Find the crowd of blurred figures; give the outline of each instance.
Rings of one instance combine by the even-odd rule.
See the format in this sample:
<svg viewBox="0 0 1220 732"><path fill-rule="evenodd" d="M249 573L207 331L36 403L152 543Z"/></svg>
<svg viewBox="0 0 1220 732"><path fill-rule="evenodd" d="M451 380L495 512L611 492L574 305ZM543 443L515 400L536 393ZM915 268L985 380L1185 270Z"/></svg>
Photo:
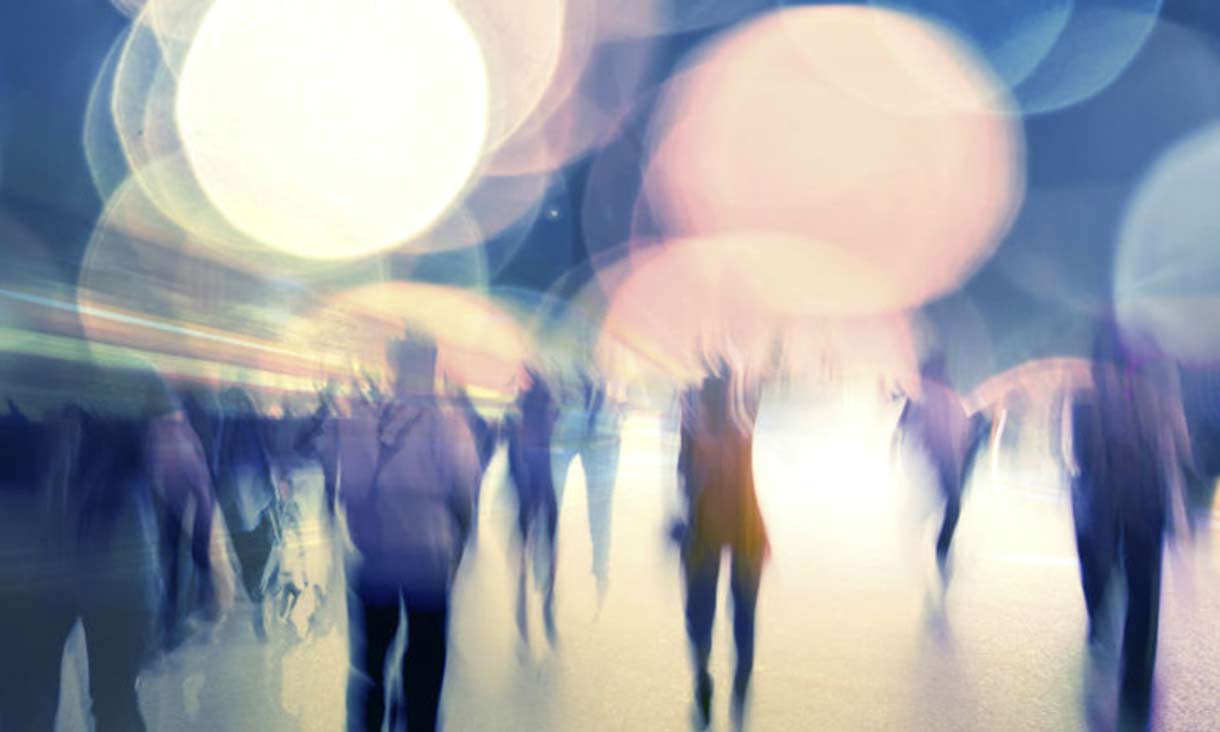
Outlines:
<svg viewBox="0 0 1220 732"><path fill-rule="evenodd" d="M55 717L65 637L79 619L86 637L92 712L98 730L144 729L136 694L141 669L241 607L254 610L248 621L263 643L275 632L308 637L334 618L321 610L345 586L350 655L347 713L349 729L437 729L450 631L450 600L458 567L476 535L480 489L493 454L503 445L516 512L517 621L522 649L529 643L531 590L538 590L546 638L558 650L555 613L557 517L571 463L579 456L585 468L593 579L602 598L610 582L610 534L622 419L633 408L589 368L573 382L529 368L511 407L489 419L462 389L438 381L436 343L426 334L411 331L387 345L394 380L380 390L367 383L322 392L312 413L265 413L243 389L160 382L147 418L114 418L72 404L34 420L12 403L0 422L4 557L0 620L7 638L0 706L4 729L51 729ZM1164 538L1189 539L1196 518L1208 514L1216 473L1215 415L1184 403L1180 370L1151 344L1123 338L1112 320L1098 323L1087 372L1045 394L1048 446L1069 481L1089 650L1098 660L1117 655L1121 687L1117 720L1134 729L1147 724L1152 706ZM669 397L681 433L676 462L681 511L663 531L677 544L693 675L692 713L697 729L710 725L714 684L709 667L721 567L727 566L736 665L730 687L733 724L744 727L754 655L755 615L771 545L754 486L753 437L762 392L790 385L780 359L751 373L737 369L723 353L706 352L704 376ZM1031 419L1011 415L1030 395L1013 392L978 409L948 384L943 351L927 355L917 379L889 397L902 402L892 444L921 453L945 512L930 552L946 586L952 574L952 543L971 466L1002 443L1004 430ZM306 514L343 540L331 563L309 565L294 558L310 540L300 534ZM403 619L409 632L400 658L390 658ZM1112 592L1123 593L1121 623L1109 609Z"/></svg>

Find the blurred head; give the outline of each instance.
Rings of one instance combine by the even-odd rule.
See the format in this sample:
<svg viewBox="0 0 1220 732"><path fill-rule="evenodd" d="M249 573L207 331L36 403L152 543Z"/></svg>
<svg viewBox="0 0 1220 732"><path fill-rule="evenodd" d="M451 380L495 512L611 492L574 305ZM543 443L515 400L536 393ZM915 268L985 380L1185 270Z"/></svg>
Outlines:
<svg viewBox="0 0 1220 732"><path fill-rule="evenodd" d="M1093 353L1093 374L1095 383L1101 384L1103 378L1121 376L1135 378L1157 389L1164 389L1175 380L1177 364L1164 351L1157 340L1149 333L1138 328L1124 327L1116 318L1106 318L1099 322L1094 332Z"/></svg>
<svg viewBox="0 0 1220 732"><path fill-rule="evenodd" d="M219 399L222 407L227 417L238 417L249 418L257 416L258 408L251 395L245 390L239 387L229 387L220 394Z"/></svg>
<svg viewBox="0 0 1220 732"><path fill-rule="evenodd" d="M150 417L158 417L178 411L182 408L180 400L172 387L163 377L157 375L149 381L149 386L143 395L142 413Z"/></svg>
<svg viewBox="0 0 1220 732"><path fill-rule="evenodd" d="M696 352L704 373L704 384L710 379L725 379L730 376L732 369L731 361L726 349L713 346L701 338L696 344Z"/></svg>
<svg viewBox="0 0 1220 732"><path fill-rule="evenodd" d="M1122 335L1117 322L1112 317L1103 317L1097 323L1094 328L1092 348L1092 361L1097 366L1105 365L1115 367L1122 367L1128 364L1129 358L1123 343Z"/></svg>
<svg viewBox="0 0 1220 732"><path fill-rule="evenodd" d="M700 388L700 399L705 418L710 419L713 424L723 425L728 418L732 384L732 369L727 359L721 355L710 355L705 364L706 372Z"/></svg>
<svg viewBox="0 0 1220 732"><path fill-rule="evenodd" d="M396 396L416 396L433 394L435 390L437 355L436 341L426 334L408 330L402 339L392 340L387 347L387 360L393 372L394 386Z"/></svg>
<svg viewBox="0 0 1220 732"><path fill-rule="evenodd" d="M943 383L947 382L947 359L944 350L937 349L926 356L920 368L920 372L923 379L930 380Z"/></svg>

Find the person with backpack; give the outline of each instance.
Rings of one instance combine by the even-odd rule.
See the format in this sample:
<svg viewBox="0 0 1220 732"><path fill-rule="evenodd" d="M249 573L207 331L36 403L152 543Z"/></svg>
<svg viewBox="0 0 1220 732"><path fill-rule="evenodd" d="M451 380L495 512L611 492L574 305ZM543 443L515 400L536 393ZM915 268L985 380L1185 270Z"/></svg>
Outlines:
<svg viewBox="0 0 1220 732"><path fill-rule="evenodd" d="M380 730L386 717L388 651L398 630L400 613L405 612L410 633L401 661L400 687L393 696L405 695L406 726L413 732L436 729L448 646L449 603L453 581L472 528L475 490L481 473L475 440L462 413L439 399L435 390L437 346L429 337L409 332L404 340L391 342L387 352L395 373L392 395L374 402L353 404L349 415L332 417L322 431L320 450L335 466L337 497L352 542L347 575L351 664L346 713L350 730Z"/></svg>

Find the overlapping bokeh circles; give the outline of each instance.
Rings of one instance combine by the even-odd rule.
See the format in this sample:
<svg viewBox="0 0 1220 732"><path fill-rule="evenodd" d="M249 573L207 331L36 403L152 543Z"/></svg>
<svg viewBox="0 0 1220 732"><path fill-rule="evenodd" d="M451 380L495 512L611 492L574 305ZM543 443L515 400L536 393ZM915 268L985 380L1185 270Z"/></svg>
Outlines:
<svg viewBox="0 0 1220 732"><path fill-rule="evenodd" d="M88 103L83 134L83 147L96 190L104 203L112 198L119 186L131 178L156 207L196 244L207 249L210 256L241 267L261 270L271 275L326 276L329 265L270 248L234 226L208 199L200 185L183 149L173 112L176 88L185 54L206 4L187 7L183 0L156 0L145 5L127 33L116 41L94 83Z"/></svg>
<svg viewBox="0 0 1220 732"><path fill-rule="evenodd" d="M86 105L82 136L82 147L94 188L103 201L108 199L129 174L128 164L117 127L117 121L111 105L114 94L118 64L126 44L127 37L121 36L115 41L103 61L100 69L93 82Z"/></svg>
<svg viewBox="0 0 1220 732"><path fill-rule="evenodd" d="M987 60L1000 80L1009 88L1018 85L1032 74L1047 56L1069 23L1075 3L1071 0L1027 0L1017 3L980 3L969 0L868 0L873 6L924 17L943 26L974 46Z"/></svg>
<svg viewBox="0 0 1220 732"><path fill-rule="evenodd" d="M1164 351L1176 359L1195 366L1213 366L1220 362L1220 244L1220 209L1216 206L1215 192L1220 189L1220 124L1209 125L1170 148L1150 171L1132 199L1121 226L1113 272L1114 297L1121 323L1127 331L1153 337Z"/></svg>
<svg viewBox="0 0 1220 732"><path fill-rule="evenodd" d="M616 8L616 21L614 26L617 33L628 36L644 36L695 33L729 25L770 9L775 0L639 0L638 2L624 3L621 8Z"/></svg>
<svg viewBox="0 0 1220 732"><path fill-rule="evenodd" d="M503 24L504 9L474 2L456 10L447 3L422 3L407 9L370 0L348 8L260 0L250 5L151 0L123 5L133 24L112 50L92 88L83 138L87 161L106 209L83 258L78 295L94 355L112 347L160 354L159 368L172 361L204 381L245 380L281 388L317 388L317 354L289 350L288 324L322 308L334 292L400 279L442 288L484 290L490 278L521 249L557 182L552 165L490 175L483 161L530 117L555 78L560 29L572 16L564 2L541 0L515 12L513 23ZM412 212L412 193L393 186L395 178L428 198L410 230L390 231ZM386 151L395 145L435 157L439 173ZM249 34L270 27L282 53L267 53L266 43ZM147 286L124 289L119 272L135 273ZM495 56L499 74L485 79L484 52ZM431 140L419 135L421 116L431 123ZM566 70L574 84L585 68L578 63ZM327 65L326 73L305 73L310 63ZM400 81L405 76L417 82L414 96ZM310 34L326 36L331 46L313 42ZM599 40L589 34L585 59ZM447 52L462 56L437 65ZM406 43L422 33L428 43ZM250 93L250 86L261 82L263 93Z"/></svg>
<svg viewBox="0 0 1220 732"><path fill-rule="evenodd" d="M1019 289L1043 301L1084 313L1095 312L1111 300L1113 254L1124 212L1138 184L1165 150L1200 127L1220 120L1220 88L1208 81L1220 72L1220 58L1213 44L1198 32L1173 23L1161 22L1148 40L1146 49L1113 85L1089 101L1051 116L1036 118L1029 123L1031 191L1005 243L994 260L995 269Z"/></svg>
<svg viewBox="0 0 1220 732"><path fill-rule="evenodd" d="M486 175L518 175L558 169L581 158L614 138L623 114L635 104L639 95L660 80L658 74L663 68L659 41L649 38L624 38L620 32L624 11L620 5L584 0L566 0L560 63L544 94L523 124L497 148L489 152L484 168Z"/></svg>
<svg viewBox="0 0 1220 732"><path fill-rule="evenodd" d="M1021 115L1091 105L1137 57L1157 20L1162 0L1034 0L1024 3L974 3L961 0L865 0L853 5L756 0L680 3L650 0L621 8L589 0L527 0L510 7L480 0L330 3L319 0L112 0L133 26L108 57L90 100L83 142L106 215L88 249L81 301L238 339L266 338L257 368L291 373L274 349L332 348L312 335L276 336L332 306L363 311L418 307L425 329L454 324L489 300L488 285L537 233L556 188L578 177L579 227L572 235L592 257L585 285L542 300L578 301L589 343L567 338L562 317L545 336L563 343L554 350L593 348L608 370L686 378L699 371L698 348L718 343L755 368L781 343L789 361L835 356L855 365L886 361L912 368L919 350L907 313L956 291L995 251L1024 200L1025 154ZM182 333L133 329L119 338L203 362L230 363L232 343ZM1030 247L1006 257L1001 270L1062 303L1080 292L1075 283L1038 277L1055 259ZM1074 189L1036 195L1018 240L1068 216ZM720 31L664 77L673 35ZM992 355L986 325L971 306L948 318ZM121 292L105 273L125 266L150 278L147 292ZM250 282L242 293L221 295L214 271ZM491 392L509 389L498 374L463 379ZM997 347L994 359L968 364L966 383L1004 360ZM351 351L375 361L368 343ZM1122 189L1103 191L1110 208Z"/></svg>
<svg viewBox="0 0 1220 732"><path fill-rule="evenodd" d="M523 0L511 3L497 3L484 0L456 0L453 5L470 26L485 59L489 84L487 149L495 150L521 126L539 105L557 73L568 73L560 65L565 43L564 26L569 14L567 0Z"/></svg>
<svg viewBox="0 0 1220 732"><path fill-rule="evenodd" d="M441 56L404 41L401 9L372 0L347 8L257 0L248 13L224 2L194 3L183 0L120 3L134 22L107 59L91 94L83 140L95 186L104 201L131 174L163 212L216 257L277 276L322 277L332 262L386 250L416 254L483 246L493 274L517 253L535 224L560 166L610 138L617 107L627 107L654 58L647 42L605 49L607 38L622 38L611 26L616 15L585 0L536 0L511 10L477 0L438 8L438 2L418 4L412 32L426 33L435 21L459 34L432 33L431 42L485 60L486 80L481 84L461 80L462 64L433 64ZM411 212L410 196L383 184L412 182L432 200L432 216L418 216L415 233L386 234L378 245L365 235ZM418 162L373 152L372 128L381 129L386 146L415 144L443 170L438 177ZM283 53L268 55L233 18L242 13L275 29ZM250 155L235 151L235 135L210 133L193 144L190 137L211 124L240 128L238 138L262 135ZM429 104L393 79L412 76L427 92L467 106ZM487 130L478 146L461 144L461 121L477 119ZM415 129L421 122L442 120L439 144L427 145ZM324 34L338 46L326 55L307 42L310 33ZM204 97L198 131L183 116L183 108ZM279 225L299 227L279 246L266 240ZM247 224L235 226L235 214L218 201L230 192L230 208L246 206ZM255 176L257 155L279 149L280 158L266 161L264 177ZM272 131L276 112L298 138ZM331 72L306 74L300 63L325 63ZM264 80L264 94L244 94L242 87ZM344 174L363 178L373 188L346 185ZM486 114L462 114L479 108L479 90L486 90ZM325 82L344 89L345 96L327 93ZM364 166L345 146L367 153ZM293 52L324 60L296 62ZM408 114L397 126L387 111ZM257 113L257 105L273 105L272 114ZM341 105L343 99L364 101L355 108ZM237 73L243 51L250 66ZM366 240L354 248L344 237ZM312 194L321 205L303 206ZM405 107L425 109L413 118ZM403 64L422 63L416 74ZM241 194L243 184L259 196Z"/></svg>
<svg viewBox="0 0 1220 732"><path fill-rule="evenodd" d="M1035 70L1013 91L1022 110L1028 113L1052 112L1087 100L1106 89L1118 79L1140 52L1157 24L1163 0L1073 0L1070 19L1049 52Z"/></svg>
<svg viewBox="0 0 1220 732"><path fill-rule="evenodd" d="M584 190L580 208L581 230L585 247L595 264L604 264L608 254L612 258L625 253L624 244L651 241L661 233L653 223L646 199L641 196L650 151L648 131L651 114L664 90L663 85L641 94L634 107L627 110L617 125L618 135L590 157L584 181Z"/></svg>
<svg viewBox="0 0 1220 732"><path fill-rule="evenodd" d="M976 2L969 0L868 0L871 5L918 15L940 24L980 51L1015 99L1022 112L1029 114L1046 113L1069 107L1093 97L1115 81L1140 51L1159 18L1162 0L1025 0L1016 3ZM918 71L919 60L906 55L900 42L894 46L895 52ZM935 84L935 73L925 77Z"/></svg>
<svg viewBox="0 0 1220 732"><path fill-rule="evenodd" d="M863 7L836 6L786 9L761 18L715 42L672 82L657 118L644 186L645 202L666 236L773 234L806 241L801 284L789 306L843 314L882 312L914 306L957 287L996 248L1023 193L1022 140L1017 121L994 109L1000 88L978 58L934 27L912 17ZM876 29L883 24L889 37L904 37L923 50L923 67L938 69L952 96L926 86L900 64ZM759 262L769 259L767 247L749 240ZM924 276L908 276L916 267Z"/></svg>

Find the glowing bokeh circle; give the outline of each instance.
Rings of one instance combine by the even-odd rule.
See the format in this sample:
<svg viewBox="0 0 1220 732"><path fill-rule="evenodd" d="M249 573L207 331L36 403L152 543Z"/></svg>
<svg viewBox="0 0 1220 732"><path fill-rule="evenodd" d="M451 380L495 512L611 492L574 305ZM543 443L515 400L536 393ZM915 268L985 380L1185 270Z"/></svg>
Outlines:
<svg viewBox="0 0 1220 732"><path fill-rule="evenodd" d="M323 0L216 0L201 22L179 77L174 116L190 163L206 195L232 224L266 245L321 260L354 257L389 247L426 230L447 210L467 184L479 160L488 127L488 75L478 42L460 13L447 0L327 2Z"/></svg>

